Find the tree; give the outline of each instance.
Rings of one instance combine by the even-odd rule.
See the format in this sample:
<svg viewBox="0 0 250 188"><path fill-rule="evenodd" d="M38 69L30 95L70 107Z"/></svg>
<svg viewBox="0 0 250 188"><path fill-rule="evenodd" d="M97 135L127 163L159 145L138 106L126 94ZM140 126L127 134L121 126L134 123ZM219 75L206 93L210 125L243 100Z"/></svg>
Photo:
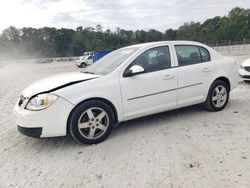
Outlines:
<svg viewBox="0 0 250 188"><path fill-rule="evenodd" d="M167 40L175 40L177 35L177 34L176 30L170 29L169 29L165 31L164 35L164 39Z"/></svg>
<svg viewBox="0 0 250 188"><path fill-rule="evenodd" d="M89 27L84 28L80 26L75 29L76 30L64 28L59 29L47 27L36 29L37 28L25 27L20 29L12 26L4 30L0 36L0 57L22 58L37 57L75 56L81 55L84 51L103 50L108 49L113 50L125 46L138 43L166 40L193 40L211 44L233 41L243 41L244 38L250 38L250 9L245 9L236 7L229 12L227 16L221 17L217 16L206 20L202 23L198 22L191 22L185 23L177 29L168 29L163 33L154 29L144 30L127 30L117 27L114 32L109 29L103 31L103 27L99 23L95 28Z"/></svg>
<svg viewBox="0 0 250 188"><path fill-rule="evenodd" d="M198 41L199 37L200 28L201 24L199 22L195 23L196 22L192 22L188 23L185 23L180 27L179 28L177 31L177 37L178 39L187 40L191 40Z"/></svg>
<svg viewBox="0 0 250 188"><path fill-rule="evenodd" d="M2 33L3 40L4 39L7 41L11 41L17 43L18 43L20 38L19 39L20 35L20 30L12 26L8 27L10 28L5 29Z"/></svg>

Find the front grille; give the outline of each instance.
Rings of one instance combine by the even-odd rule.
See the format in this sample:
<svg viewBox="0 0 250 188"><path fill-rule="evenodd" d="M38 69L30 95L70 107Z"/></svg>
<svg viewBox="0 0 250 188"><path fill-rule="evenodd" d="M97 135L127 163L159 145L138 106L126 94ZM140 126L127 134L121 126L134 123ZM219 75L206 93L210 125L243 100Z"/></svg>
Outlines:
<svg viewBox="0 0 250 188"><path fill-rule="evenodd" d="M250 66L246 67L244 67L245 70L249 72L250 72Z"/></svg>

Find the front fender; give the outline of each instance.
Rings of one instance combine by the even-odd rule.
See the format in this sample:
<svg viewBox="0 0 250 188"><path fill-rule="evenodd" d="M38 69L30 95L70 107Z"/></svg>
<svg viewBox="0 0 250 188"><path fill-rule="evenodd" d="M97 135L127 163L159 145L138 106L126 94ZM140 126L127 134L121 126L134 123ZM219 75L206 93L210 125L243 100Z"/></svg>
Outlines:
<svg viewBox="0 0 250 188"><path fill-rule="evenodd" d="M103 77L91 80L90 80L86 82L82 82L77 84L54 91L52 92L55 94L63 98L68 101L75 106L86 100L88 100L94 98L101 98L106 100L113 104L115 108L117 113L117 117L119 122L122 121L123 108L122 107L122 101L120 88L119 81L118 79L112 79L109 77Z"/></svg>

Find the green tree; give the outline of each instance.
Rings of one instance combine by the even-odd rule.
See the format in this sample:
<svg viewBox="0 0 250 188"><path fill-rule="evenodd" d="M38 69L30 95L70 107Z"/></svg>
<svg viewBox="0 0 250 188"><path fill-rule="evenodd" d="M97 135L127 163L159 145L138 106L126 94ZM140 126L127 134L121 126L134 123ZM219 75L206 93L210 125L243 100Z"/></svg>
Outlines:
<svg viewBox="0 0 250 188"><path fill-rule="evenodd" d="M4 30L0 36L0 57L22 58L37 57L46 57L69 56L81 55L84 51L103 50L109 49L111 50L132 44L165 40L193 40L215 45L217 43L225 43L237 41L243 41L243 38L250 39L250 9L245 9L237 7L231 10L227 16L221 17L217 16L213 18L205 20L203 23L197 22L193 22L185 23L177 29L168 29L163 33L154 29L144 30L127 30L117 27L114 32L109 29L103 30L103 27L99 23L95 28L91 27L82 28L84 27L80 26L75 29L76 30L63 28L59 29L47 27L36 29L37 28L25 27L20 29L12 26Z"/></svg>

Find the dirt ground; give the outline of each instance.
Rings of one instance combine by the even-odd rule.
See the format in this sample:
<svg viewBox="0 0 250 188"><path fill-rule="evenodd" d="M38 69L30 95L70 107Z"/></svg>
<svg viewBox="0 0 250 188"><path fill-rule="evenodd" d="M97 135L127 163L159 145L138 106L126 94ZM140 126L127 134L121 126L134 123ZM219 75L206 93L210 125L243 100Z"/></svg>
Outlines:
<svg viewBox="0 0 250 188"><path fill-rule="evenodd" d="M35 139L27 137L18 133L13 118L12 111L22 89L34 81L53 74L77 70L73 63L68 62L37 64L26 61L11 61L7 62L0 62L0 129L0 188L11 187L88 187L134 187L138 188L143 187L186 187L210 187L217 188L250 187L250 83L239 83L238 87L233 91L228 105L225 110L215 113L204 111L200 106L195 106L159 114L123 123L117 127L106 141L97 145L85 146L77 144L68 137L44 139ZM237 57L238 64L247 57Z"/></svg>

